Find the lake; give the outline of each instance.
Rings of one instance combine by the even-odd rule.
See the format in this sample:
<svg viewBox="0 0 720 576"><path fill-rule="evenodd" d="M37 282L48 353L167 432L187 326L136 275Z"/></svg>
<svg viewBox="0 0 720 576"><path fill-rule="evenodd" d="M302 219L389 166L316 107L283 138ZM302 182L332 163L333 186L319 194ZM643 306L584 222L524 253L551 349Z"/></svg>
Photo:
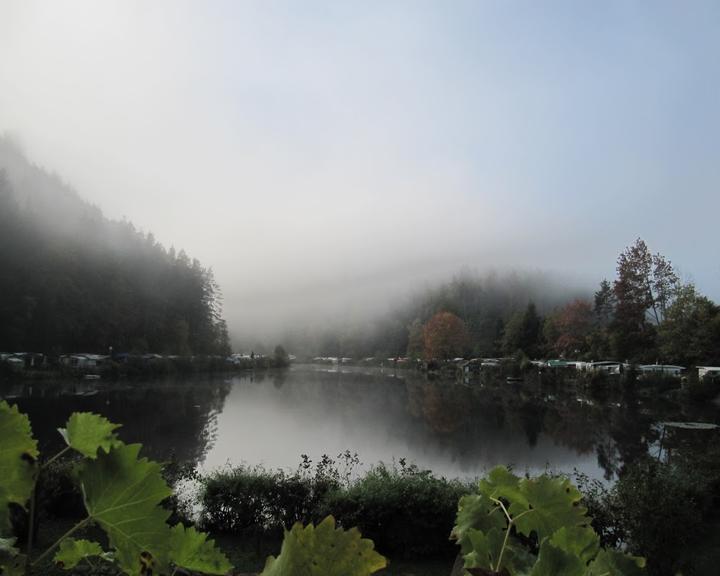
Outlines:
<svg viewBox="0 0 720 576"><path fill-rule="evenodd" d="M404 460L447 477L474 478L496 464L511 464L518 472L550 470L571 472L576 469L598 479L612 480L622 465L649 451L658 452L663 421L698 421L720 423L720 407L715 403L690 404L659 395L606 394L599 398L573 386L553 386L532 378L523 383L432 380L415 373L343 368L339 370L310 366L294 366L287 371L246 373L232 377L208 376L125 383L94 381L22 382L0 384L0 395L30 415L33 429L46 455L62 447L56 431L73 411L94 411L124 425L119 434L125 442L143 442L146 454L161 460L175 459L192 462L207 471L230 463L296 469L304 453L315 462L325 454L333 458L344 452L357 453L364 469L380 461L390 464ZM684 440L702 447L712 433L692 432Z"/></svg>

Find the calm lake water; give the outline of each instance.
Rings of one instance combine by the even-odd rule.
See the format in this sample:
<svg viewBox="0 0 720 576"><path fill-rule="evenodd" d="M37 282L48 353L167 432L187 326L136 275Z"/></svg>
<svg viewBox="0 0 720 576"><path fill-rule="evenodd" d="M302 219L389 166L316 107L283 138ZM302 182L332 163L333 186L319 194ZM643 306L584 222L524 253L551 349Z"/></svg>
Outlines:
<svg viewBox="0 0 720 576"><path fill-rule="evenodd" d="M142 442L148 455L163 460L171 458L193 462L207 471L231 463L295 469L304 453L316 462L324 453L334 458L346 450L358 454L364 468L381 461L391 464L402 459L448 477L475 477L497 464L512 464L517 471L578 470L597 478L612 479L621 465L643 454L658 451L663 421L699 421L720 423L720 408L715 403L691 404L669 399L622 395L592 396L571 386L555 387L534 380L519 384L427 380L423 375L347 369L340 371L298 366L289 370L226 377L160 380L117 384L85 381L0 384L0 394L29 414L42 449L50 453L61 446L56 428L62 426L71 412L79 410L99 412L124 426L120 433L125 442ZM689 441L698 445L718 439L712 432L692 432Z"/></svg>

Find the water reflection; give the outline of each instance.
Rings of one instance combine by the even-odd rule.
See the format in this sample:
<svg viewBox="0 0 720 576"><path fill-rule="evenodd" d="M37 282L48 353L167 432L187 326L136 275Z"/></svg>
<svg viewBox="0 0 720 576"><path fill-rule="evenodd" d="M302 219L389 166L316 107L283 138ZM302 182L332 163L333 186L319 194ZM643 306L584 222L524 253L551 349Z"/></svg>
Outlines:
<svg viewBox="0 0 720 576"><path fill-rule="evenodd" d="M110 384L76 381L0 384L0 396L19 406L20 410L30 415L33 431L40 444L41 452L51 454L62 448L62 441L56 430L64 425L73 411L89 411L102 414L112 421L123 425L119 432L122 439L128 443L139 442L144 444L143 454L161 460L175 459L188 462L203 461L206 452L213 444L216 433L215 420L231 387L228 381L205 379L201 382L164 381L136 382L129 384Z"/></svg>
<svg viewBox="0 0 720 576"><path fill-rule="evenodd" d="M0 395L13 396L22 410L30 413L36 434L48 452L60 445L55 431L74 410L93 410L125 425L121 435L127 442L142 441L151 457L166 459L173 456L211 470L228 462L295 469L302 453L317 461L323 454L334 456L348 450L358 453L366 467L379 461L390 462L403 458L448 477L474 477L496 464L512 464L518 472L548 469L571 471L576 468L595 478L613 478L625 463L632 461L658 443L660 420L720 421L717 405L686 405L675 401L619 395L597 398L575 389L532 380L517 385L489 381L465 383L429 380L417 374L387 374L354 370L332 371L297 366L290 371L247 374L227 380L200 378L188 382L158 381L121 385L90 384L85 382L3 386Z"/></svg>

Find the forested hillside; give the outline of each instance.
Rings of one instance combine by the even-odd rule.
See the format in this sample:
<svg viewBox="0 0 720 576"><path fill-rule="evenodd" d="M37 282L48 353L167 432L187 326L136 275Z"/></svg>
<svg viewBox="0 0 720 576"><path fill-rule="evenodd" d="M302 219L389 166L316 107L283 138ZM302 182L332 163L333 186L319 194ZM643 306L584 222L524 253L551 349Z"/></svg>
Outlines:
<svg viewBox="0 0 720 576"><path fill-rule="evenodd" d="M227 332L222 316L220 292L211 272L181 251L167 250L149 234L138 232L130 222L111 221L103 216L99 209L87 203L57 177L34 165L8 140L0 138L0 351L37 351L58 353L76 351L105 353L111 346L115 351L187 354L223 354L229 352Z"/></svg>
<svg viewBox="0 0 720 576"><path fill-rule="evenodd" d="M285 338L291 350L324 356L386 359L406 356L416 359L450 359L456 357L486 357L573 358L579 360L611 359L644 363L675 363L685 366L720 365L720 306L704 295L691 283L682 283L670 261L658 253L653 254L645 242L639 238L618 256L615 280L602 280L594 295L549 281L540 273L493 275L460 275L448 282L420 292L369 327L329 329L319 335L302 334Z"/></svg>
<svg viewBox="0 0 720 576"><path fill-rule="evenodd" d="M389 312L364 325L355 325L291 332L282 338L288 349L300 355L344 356L356 358L371 357L382 358L421 355L417 340L424 324L436 313L446 311L463 319L468 336L467 343L457 354L472 356L495 356L503 354L503 337L506 331L506 323L518 312L524 312L529 302L533 302L540 312L547 312L576 298L588 295L591 291L562 284L561 279L554 279L548 273L531 272L474 274L469 272L459 274L449 281L430 287L417 290L405 300L393 302Z"/></svg>

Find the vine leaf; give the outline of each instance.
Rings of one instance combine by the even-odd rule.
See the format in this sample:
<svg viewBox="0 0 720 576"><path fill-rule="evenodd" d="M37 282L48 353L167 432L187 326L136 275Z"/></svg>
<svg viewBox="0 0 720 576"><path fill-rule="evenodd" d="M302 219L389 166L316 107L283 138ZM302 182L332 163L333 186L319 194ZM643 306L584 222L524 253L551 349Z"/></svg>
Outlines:
<svg viewBox="0 0 720 576"><path fill-rule="evenodd" d="M174 564L190 571L216 575L227 574L233 567L222 552L216 548L213 540L207 540L208 534L201 532L197 532L194 527L186 528L181 524L177 524L170 530L169 553L170 559Z"/></svg>
<svg viewBox="0 0 720 576"><path fill-rule="evenodd" d="M498 557L503 545L504 536L498 528L493 528L486 533L475 529L470 529L467 534L472 551L464 556L464 564L465 568L475 568L492 569L495 567Z"/></svg>
<svg viewBox="0 0 720 576"><path fill-rule="evenodd" d="M110 545L116 550L115 559L122 569L130 575L139 575L143 569L159 572L166 567L169 527L166 522L170 512L158 505L172 492L162 477L160 465L145 458L137 459L141 444L113 446L107 453L99 451L96 460L87 461L79 475L89 516L107 533Z"/></svg>
<svg viewBox="0 0 720 576"><path fill-rule="evenodd" d="M20 553L19 549L15 548L16 538L0 538L0 573L4 576L24 576L25 572L25 562L26 556Z"/></svg>
<svg viewBox="0 0 720 576"><path fill-rule="evenodd" d="M621 553L617 551L601 549L585 573L585 576L644 576L645 559Z"/></svg>
<svg viewBox="0 0 720 576"><path fill-rule="evenodd" d="M599 537L591 527L563 527L556 532L550 539L550 543L554 546L579 558L586 566L598 554L600 547L600 541Z"/></svg>
<svg viewBox="0 0 720 576"><path fill-rule="evenodd" d="M75 412L69 418L65 428L58 429L68 446L88 458L95 459L99 449L109 452L111 448L120 444L114 431L121 426L113 423L107 419L94 413L84 412Z"/></svg>
<svg viewBox="0 0 720 576"><path fill-rule="evenodd" d="M529 576L583 576L586 571L586 564L577 556L560 548L555 546L550 539L547 538L541 543L537 560Z"/></svg>
<svg viewBox="0 0 720 576"><path fill-rule="evenodd" d="M505 533L504 529L493 528L485 534L481 531L472 529L468 533L468 538L472 547L472 551L464 556L464 566L471 574L480 573L484 570L488 573L494 573L527 574L534 563L536 558L522 547L513 537L509 536L503 548Z"/></svg>
<svg viewBox="0 0 720 576"><path fill-rule="evenodd" d="M566 478L553 478L545 475L534 479L525 479L519 483L525 497L525 501L518 503L512 502L510 509L511 516L516 517L515 523L518 532L528 537L534 531L540 543L562 527L568 527L587 526L590 521L586 514L586 509L579 504L582 496L578 489ZM520 514L529 510L526 514Z"/></svg>
<svg viewBox="0 0 720 576"><path fill-rule="evenodd" d="M290 531L286 531L280 554L277 558L269 556L261 576L367 576L385 567L387 563L385 558L376 552L372 541L361 537L360 533L356 528L346 531L340 528L335 529L335 519L330 515L316 526L310 525L304 527L297 522Z"/></svg>
<svg viewBox="0 0 720 576"><path fill-rule="evenodd" d="M34 485L37 468L36 461L39 454L36 441L33 437L29 419L26 415L22 414L15 405L11 406L5 401L0 401L0 437L2 441L0 448L0 477L3 481L0 485L0 536L10 529L9 504L14 503L24 507L30 497Z"/></svg>
<svg viewBox="0 0 720 576"><path fill-rule="evenodd" d="M527 499L522 486L520 478L511 473L505 466L497 466L488 473L487 477L482 479L478 484L478 488L480 493L491 499L502 499L514 503L516 506L521 505L525 510L528 506Z"/></svg>
<svg viewBox="0 0 720 576"><path fill-rule="evenodd" d="M501 531L507 524L502 510L484 494L471 494L460 497L455 525L451 533L451 538L456 539L461 547L461 554L469 554L473 548L468 535L471 529L481 530L486 533L495 528Z"/></svg>
<svg viewBox="0 0 720 576"><path fill-rule="evenodd" d="M84 559L91 557L100 557L108 559L108 556L103 551L99 543L82 539L78 540L71 538L66 538L60 544L59 549L54 558L54 562L63 568L68 570L73 568Z"/></svg>

